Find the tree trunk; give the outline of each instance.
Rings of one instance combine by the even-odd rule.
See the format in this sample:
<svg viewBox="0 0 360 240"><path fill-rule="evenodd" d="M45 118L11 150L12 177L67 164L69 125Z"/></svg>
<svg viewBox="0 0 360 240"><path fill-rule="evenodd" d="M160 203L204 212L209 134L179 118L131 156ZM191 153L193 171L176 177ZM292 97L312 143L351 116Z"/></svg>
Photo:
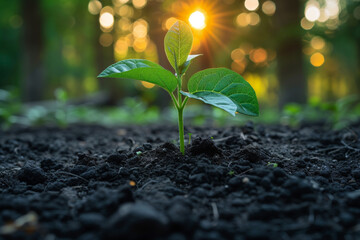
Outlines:
<svg viewBox="0 0 360 240"><path fill-rule="evenodd" d="M285 0L278 0L276 18L277 36L280 40L278 44L277 51L278 74L279 84L279 104L281 108L286 104L292 102L303 104L306 103L307 97L307 81L303 69L302 36L302 30L300 26L300 22L301 18L300 14L303 9L300 0L295 0L291 1Z"/></svg>
<svg viewBox="0 0 360 240"><path fill-rule="evenodd" d="M359 67L356 71L355 69L355 79L356 93L360 95L360 70ZM357 63L359 66L360 60L360 39L358 39L357 42L356 46L357 48Z"/></svg>
<svg viewBox="0 0 360 240"><path fill-rule="evenodd" d="M21 9L24 23L23 27L24 31L23 39L23 78L22 82L23 100L26 102L42 100L45 86L44 72L43 53L44 46L43 31L43 20L41 12L40 0L34 0L30 1L26 0L22 0L21 5Z"/></svg>

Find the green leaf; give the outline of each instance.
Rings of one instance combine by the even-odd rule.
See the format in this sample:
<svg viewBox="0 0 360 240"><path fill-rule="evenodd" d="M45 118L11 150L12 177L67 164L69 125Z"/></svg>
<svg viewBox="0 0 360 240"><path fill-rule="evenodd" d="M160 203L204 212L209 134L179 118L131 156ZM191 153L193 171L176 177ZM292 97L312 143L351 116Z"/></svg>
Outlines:
<svg viewBox="0 0 360 240"><path fill-rule="evenodd" d="M180 74L184 74L188 69L192 60L202 55L203 54L198 54L194 55L188 55L186 62L183 65L183 66L180 71Z"/></svg>
<svg viewBox="0 0 360 240"><path fill-rule="evenodd" d="M169 92L173 92L177 86L177 78L169 71L165 69L159 65L148 60L140 59L129 59L120 61L106 68L103 72L98 75L98 77L117 78L129 79L145 81L151 83L155 84L163 88Z"/></svg>
<svg viewBox="0 0 360 240"><path fill-rule="evenodd" d="M177 21L169 30L166 35L164 40L165 52L170 63L177 73L180 74L181 70L187 59L192 47L193 39L193 35L189 26L185 22L181 21Z"/></svg>
<svg viewBox="0 0 360 240"><path fill-rule="evenodd" d="M183 92L181 93L188 97L197 99L220 108L235 116L236 112L252 116L257 116L259 112L258 103L255 92L249 83L243 79L243 77L235 72L225 68L214 68L201 71L193 75L188 82L188 87L189 93Z"/></svg>

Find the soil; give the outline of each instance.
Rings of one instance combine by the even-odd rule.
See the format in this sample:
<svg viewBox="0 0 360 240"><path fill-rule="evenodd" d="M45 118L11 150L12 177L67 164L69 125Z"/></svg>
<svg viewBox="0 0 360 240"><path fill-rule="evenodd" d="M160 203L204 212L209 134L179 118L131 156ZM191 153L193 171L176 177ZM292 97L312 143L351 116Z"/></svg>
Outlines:
<svg viewBox="0 0 360 240"><path fill-rule="evenodd" d="M65 129L53 127L29 128L16 128L0 133L0 238L7 239L158 239L181 240L189 239L204 240L229 239L233 240L258 239L347 239L360 239L360 123L340 131L332 131L319 124L306 124L296 129L283 126L265 126L249 123L244 126L223 128L189 127L185 131L192 134L192 142L187 144L186 155L181 155L176 146L177 128L168 126L105 127L94 125L73 125Z"/></svg>

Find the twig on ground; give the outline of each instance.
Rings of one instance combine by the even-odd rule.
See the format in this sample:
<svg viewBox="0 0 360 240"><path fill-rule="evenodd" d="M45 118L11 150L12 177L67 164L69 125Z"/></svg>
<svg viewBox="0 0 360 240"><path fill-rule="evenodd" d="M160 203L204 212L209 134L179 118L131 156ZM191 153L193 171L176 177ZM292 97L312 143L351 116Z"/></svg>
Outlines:
<svg viewBox="0 0 360 240"><path fill-rule="evenodd" d="M353 147L349 145L342 140L341 139L341 143L347 148L355 151L358 152L360 151L360 149L356 148Z"/></svg>
<svg viewBox="0 0 360 240"><path fill-rule="evenodd" d="M241 176L248 172L253 170L253 168L251 168L245 171L240 173L241 174L235 175L237 176Z"/></svg>
<svg viewBox="0 0 360 240"><path fill-rule="evenodd" d="M63 171L59 171L56 173L65 174L76 177L86 182L90 182L88 180L78 175L68 172Z"/></svg>
<svg viewBox="0 0 360 240"><path fill-rule="evenodd" d="M219 214L217 206L215 202L213 202L211 203L213 214L214 219L216 222L219 218Z"/></svg>

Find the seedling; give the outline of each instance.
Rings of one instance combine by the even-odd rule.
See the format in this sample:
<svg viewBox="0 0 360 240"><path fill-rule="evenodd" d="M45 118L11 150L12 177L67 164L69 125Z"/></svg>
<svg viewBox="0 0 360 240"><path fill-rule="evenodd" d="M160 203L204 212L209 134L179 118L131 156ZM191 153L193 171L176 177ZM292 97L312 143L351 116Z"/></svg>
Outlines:
<svg viewBox="0 0 360 240"><path fill-rule="evenodd" d="M191 76L188 82L188 92L183 91L183 87L182 82L191 62L201 55L189 55L192 48L193 39L193 35L189 26L182 21L177 21L169 30L166 35L164 41L166 55L171 65L176 70L174 74L157 64L147 60L141 59L131 59L119 61L105 69L98 77L117 78L139 80L155 84L166 90L170 95L174 105L178 112L178 121L180 144L180 150L183 155L185 151L184 142L184 135L183 112L189 98L197 99L226 111L235 116L236 113L241 113L247 115L254 116L258 116L258 104L255 92L249 83L241 76L235 72L225 68L211 68L200 71ZM178 93L175 96L174 92Z"/></svg>
<svg viewBox="0 0 360 240"><path fill-rule="evenodd" d="M55 114L55 118L60 127L67 127L68 123L67 118L67 113L66 104L68 100L68 96L67 92L63 89L61 88L57 88L54 93L58 107L56 109Z"/></svg>
<svg viewBox="0 0 360 240"><path fill-rule="evenodd" d="M279 166L278 165L277 163L269 162L268 161L267 166L271 166L275 168Z"/></svg>
<svg viewBox="0 0 360 240"><path fill-rule="evenodd" d="M188 144L191 144L191 139L192 133L188 133L189 139Z"/></svg>

